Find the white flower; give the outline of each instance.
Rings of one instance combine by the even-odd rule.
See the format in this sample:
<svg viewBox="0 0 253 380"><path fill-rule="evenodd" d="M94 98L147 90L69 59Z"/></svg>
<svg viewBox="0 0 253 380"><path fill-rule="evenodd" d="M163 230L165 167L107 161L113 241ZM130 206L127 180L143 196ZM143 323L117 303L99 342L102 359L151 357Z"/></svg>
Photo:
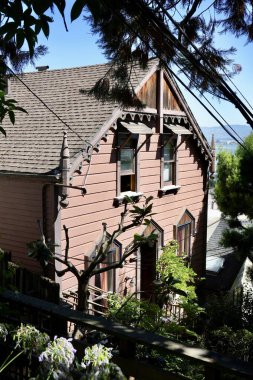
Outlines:
<svg viewBox="0 0 253 380"><path fill-rule="evenodd" d="M60 368L68 369L72 364L74 360L76 351L70 341L65 338L61 337L59 338L55 337L53 341L49 343L45 351L41 353L39 357L39 361L44 363L47 367L52 365L55 369Z"/></svg>
<svg viewBox="0 0 253 380"><path fill-rule="evenodd" d="M31 353L40 354L45 347L49 340L49 336L45 333L42 333L34 327L34 326L21 324L19 328L13 338L16 343L16 348L20 348L27 352L27 351Z"/></svg>
<svg viewBox="0 0 253 380"><path fill-rule="evenodd" d="M5 325L4 324L0 324L0 339L3 339L3 341L6 341L6 338L8 334L8 331Z"/></svg>
<svg viewBox="0 0 253 380"><path fill-rule="evenodd" d="M98 367L103 365L105 364L109 364L109 360L111 359L112 355L111 350L112 352L112 348L107 348L100 344L96 344L91 347L87 347L85 350L85 354L82 360L81 365L84 369L90 366L94 368L94 367Z"/></svg>

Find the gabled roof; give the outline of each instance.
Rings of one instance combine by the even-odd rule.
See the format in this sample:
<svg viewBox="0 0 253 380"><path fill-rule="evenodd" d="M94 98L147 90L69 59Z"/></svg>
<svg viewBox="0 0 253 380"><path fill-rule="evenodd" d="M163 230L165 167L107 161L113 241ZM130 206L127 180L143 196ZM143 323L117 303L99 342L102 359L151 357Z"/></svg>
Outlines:
<svg viewBox="0 0 253 380"><path fill-rule="evenodd" d="M8 96L18 101L18 105L26 109L28 114L17 112L15 125L13 127L7 118L3 121L3 126L7 133L6 138L0 133L0 172L32 173L39 174L54 173L59 166L64 131L68 131L68 143L72 162L81 149L86 149L86 140L91 140L95 134L99 131L112 115L113 110L117 108L117 104L107 102L103 103L98 101L93 97L80 93L80 89L89 90L98 80L104 76L110 67L108 64L90 66L74 68L25 73L20 78L24 84L14 77L9 80L9 87ZM142 70L137 66L132 70L131 81L134 88L139 85L152 66L157 65L157 61L150 61L146 70ZM38 96L45 104L40 101L34 94ZM56 115L49 111L47 105ZM69 128L61 121L62 120L67 124ZM59 121L57 114L61 119Z"/></svg>
<svg viewBox="0 0 253 380"><path fill-rule="evenodd" d="M63 131L67 131L71 165L75 162L80 162L80 152L87 152L87 141L96 146L116 119L122 115L122 111L116 103L100 102L93 97L80 93L80 89L90 90L99 79L104 77L110 67L110 64L103 64L84 67L26 73L20 76L21 81L14 77L10 78L8 96L17 100L19 106L27 110L28 114L16 111L16 121L13 127L8 119L4 119L3 126L7 133L7 138L0 134L0 173L17 173L41 175L46 173L55 175L59 173L63 136ZM176 92L179 99L183 104L184 111L182 112L192 126L195 138L202 151L207 153L207 157L211 158L211 153L208 145L173 78L169 75L172 86ZM159 64L157 58L149 61L147 68L143 70L137 65L131 71L131 84L137 93L145 82L156 70Z"/></svg>

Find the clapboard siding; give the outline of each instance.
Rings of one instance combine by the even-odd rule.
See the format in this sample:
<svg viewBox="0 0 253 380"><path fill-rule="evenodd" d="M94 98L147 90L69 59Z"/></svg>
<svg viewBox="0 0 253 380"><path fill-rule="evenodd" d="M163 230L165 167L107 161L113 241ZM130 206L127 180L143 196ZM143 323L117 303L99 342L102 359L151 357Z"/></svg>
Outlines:
<svg viewBox="0 0 253 380"><path fill-rule="evenodd" d="M72 186L80 186L85 183L87 194L83 196L74 189L70 190L68 207L61 210L61 221L69 228L70 246L70 253L78 267L83 268L83 256L91 252L102 233L102 222L106 222L109 233L117 228L123 206L117 208L113 207L113 200L116 196L117 186L117 174L116 153L113 147L114 137L111 131L106 141L102 141L99 148L99 152L93 152L91 163L84 163L81 175L73 175ZM192 148L191 144L196 145L196 141L184 143L180 146L177 156L178 183L181 187L177 194L170 194L159 197L161 169L159 135L153 134L147 144L143 144L138 154L139 170L140 175L139 182L139 190L146 196L154 196L153 205L154 219L164 231L164 243L174 238L172 226L177 224L185 209L189 210L196 219L196 227L198 224L198 231L204 235L203 220L199 227L199 216L203 211L205 167L197 147ZM203 256L204 238L192 238L194 249L194 263L195 269L201 272L203 265ZM126 231L119 239L124 248L132 240L135 233L143 233L145 226ZM62 278L62 288L66 289L74 284L73 278L69 275ZM119 270L119 275L130 272L136 267L134 263ZM65 234L62 230L62 249L65 249ZM118 279L118 289L122 288L122 279ZM140 136L140 143L145 140L145 136Z"/></svg>
<svg viewBox="0 0 253 380"><path fill-rule="evenodd" d="M27 257L27 243L40 238L40 233L37 221L40 220L43 224L43 198L42 196L44 183L38 180L36 181L31 179L27 181L24 179L6 177L2 176L0 182L0 212L1 216L0 221L0 247L7 251L11 251L13 260L19 264L38 271L41 269L35 260L33 260Z"/></svg>

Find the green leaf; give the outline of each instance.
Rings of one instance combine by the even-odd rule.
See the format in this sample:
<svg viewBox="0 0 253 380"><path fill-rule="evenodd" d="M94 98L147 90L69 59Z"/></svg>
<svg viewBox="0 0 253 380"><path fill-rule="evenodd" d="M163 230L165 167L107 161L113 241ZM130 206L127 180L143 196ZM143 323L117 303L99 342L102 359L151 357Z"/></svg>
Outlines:
<svg viewBox="0 0 253 380"><path fill-rule="evenodd" d="M29 113L23 108L18 106L16 108L15 106L15 111L18 111L23 112L27 114Z"/></svg>
<svg viewBox="0 0 253 380"><path fill-rule="evenodd" d="M43 19L42 18L41 23L40 25L46 38L48 38L49 34L49 25L48 21L47 21Z"/></svg>
<svg viewBox="0 0 253 380"><path fill-rule="evenodd" d="M49 0L47 0L39 1L38 0L33 2L33 7L34 11L37 15L41 15L45 13L49 8L52 4L53 3Z"/></svg>
<svg viewBox="0 0 253 380"><path fill-rule="evenodd" d="M0 131L3 135L4 133L5 138L6 136L6 132L3 127L0 126Z"/></svg>
<svg viewBox="0 0 253 380"><path fill-rule="evenodd" d="M11 110L9 110L8 113L10 120L13 125L15 124L15 115L13 111Z"/></svg>
<svg viewBox="0 0 253 380"><path fill-rule="evenodd" d="M149 196L148 198L147 196L145 203L146 205L155 198L153 196Z"/></svg>
<svg viewBox="0 0 253 380"><path fill-rule="evenodd" d="M19 28L16 33L16 43L17 49L21 49L21 47L22 47L24 43L25 37L23 29Z"/></svg>
<svg viewBox="0 0 253 380"><path fill-rule="evenodd" d="M0 34L1 36L8 33L13 32L13 36L15 34L18 27L18 24L15 22L7 22L7 23L0 27ZM4 38L5 40L8 38Z"/></svg>
<svg viewBox="0 0 253 380"><path fill-rule="evenodd" d="M76 0L71 10L71 22L72 22L76 19L81 15L82 11L86 4L86 1L84 0Z"/></svg>

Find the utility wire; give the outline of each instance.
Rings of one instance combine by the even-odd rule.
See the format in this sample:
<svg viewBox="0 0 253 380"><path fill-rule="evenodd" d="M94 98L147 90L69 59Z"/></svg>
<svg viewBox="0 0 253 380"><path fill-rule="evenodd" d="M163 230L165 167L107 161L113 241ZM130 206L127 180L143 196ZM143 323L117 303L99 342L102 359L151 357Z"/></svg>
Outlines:
<svg viewBox="0 0 253 380"><path fill-rule="evenodd" d="M42 103L45 108L50 112L63 124L72 132L83 142L84 142L83 138L71 127L54 111L32 90L20 77L20 76L15 73L4 61L1 61L16 79L17 79L21 82L23 86L25 86L28 91Z"/></svg>
<svg viewBox="0 0 253 380"><path fill-rule="evenodd" d="M236 136L240 139L242 143L244 143L243 139L240 136L234 129L232 126L230 126L226 120L221 114L214 106L204 94L201 94L202 96L213 110L214 110L227 126L229 128L233 131ZM178 64L177 62L173 60L173 62L182 72L182 69ZM189 81L190 79L190 78L185 72L184 74ZM196 84L197 83L193 81L193 82L197 88ZM228 133L225 128L227 127L224 127L224 130ZM231 135L230 136L231 138ZM234 137L233 138L234 140Z"/></svg>
<svg viewBox="0 0 253 380"><path fill-rule="evenodd" d="M122 16L121 14L117 13L118 19L119 17L127 27L134 32L141 41L146 44L153 53L156 57L157 56L170 73L176 78L187 91L191 93L191 94L207 111L219 124L229 135L232 139L233 139L241 146L245 149L247 148L234 136L232 134L208 108L189 88L173 71L167 64L164 60L153 48L149 43L143 40L139 33L134 30L133 29L126 21ZM116 11L102 0L103 1L105 6L110 7L111 11Z"/></svg>
<svg viewBox="0 0 253 380"><path fill-rule="evenodd" d="M251 109L253 110L253 108L252 106L247 99L243 94L238 87L234 82L232 79L222 67L221 69L227 78L232 84L234 87L239 93ZM207 7L209 8L207 8L198 15L197 17L199 17L204 13L212 6L214 5L214 2ZM175 5L175 9L176 11L182 19L183 21L183 16L181 14L178 10L176 6Z"/></svg>
<svg viewBox="0 0 253 380"><path fill-rule="evenodd" d="M251 120L248 120L253 129L253 115L247 107L240 99L231 89L229 86L209 62L204 55L192 41L188 37L184 30L180 26L171 16L167 10L164 7L159 0L154 0L159 7L161 8L168 18L177 29L182 33L189 43L195 50L205 62L210 69L219 79L218 84L221 83L222 87L228 92L237 103L239 103L246 113L250 116ZM191 54L189 52L181 43L179 46L175 42L175 45L181 52L185 57L189 59L190 62L195 64L195 57ZM156 16L150 8L148 8L149 13L157 18ZM166 27L166 32L171 34ZM192 55L191 59L188 58ZM248 119L245 114L246 120ZM161 33L164 33L163 29ZM139 4L141 3L139 0Z"/></svg>

